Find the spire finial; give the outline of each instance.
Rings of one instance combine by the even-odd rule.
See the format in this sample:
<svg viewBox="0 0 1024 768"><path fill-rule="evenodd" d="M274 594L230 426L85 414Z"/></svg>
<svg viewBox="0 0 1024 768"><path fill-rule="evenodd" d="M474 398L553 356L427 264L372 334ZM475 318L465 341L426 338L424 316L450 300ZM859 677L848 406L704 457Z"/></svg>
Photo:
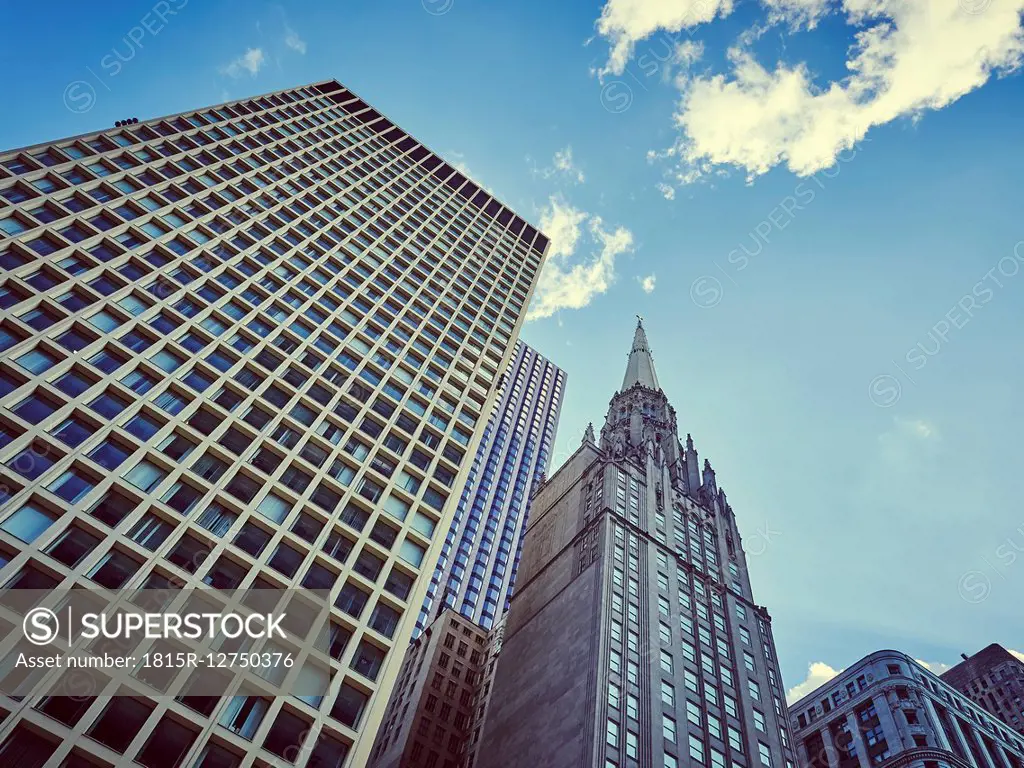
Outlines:
<svg viewBox="0 0 1024 768"><path fill-rule="evenodd" d="M624 391L637 384L653 390L661 389L658 384L650 349L642 322L642 315L636 315L638 320L628 360L626 373L620 391Z"/></svg>
<svg viewBox="0 0 1024 768"><path fill-rule="evenodd" d="M584 434L583 441L584 443L588 442L596 445L596 440L593 428L592 422L588 423L588 424Z"/></svg>

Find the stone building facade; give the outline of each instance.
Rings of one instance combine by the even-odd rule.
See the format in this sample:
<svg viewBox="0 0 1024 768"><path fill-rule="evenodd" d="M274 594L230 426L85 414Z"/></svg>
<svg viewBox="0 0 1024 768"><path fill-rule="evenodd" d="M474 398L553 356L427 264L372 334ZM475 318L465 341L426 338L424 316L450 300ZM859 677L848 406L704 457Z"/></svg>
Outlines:
<svg viewBox="0 0 1024 768"><path fill-rule="evenodd" d="M590 768L706 766L710 768L791 768L795 765L769 613L754 602L737 520L707 460L702 469L692 440L679 438L676 414L658 382L644 328L638 322L621 387L612 398L599 439L589 427L580 448L540 488L534 498L515 594L510 608L476 765L480 768Z"/></svg>
<svg viewBox="0 0 1024 768"><path fill-rule="evenodd" d="M887 650L873 653L849 667L831 681L789 706L801 768L1024 768L1024 740L1003 723L905 654Z"/></svg>

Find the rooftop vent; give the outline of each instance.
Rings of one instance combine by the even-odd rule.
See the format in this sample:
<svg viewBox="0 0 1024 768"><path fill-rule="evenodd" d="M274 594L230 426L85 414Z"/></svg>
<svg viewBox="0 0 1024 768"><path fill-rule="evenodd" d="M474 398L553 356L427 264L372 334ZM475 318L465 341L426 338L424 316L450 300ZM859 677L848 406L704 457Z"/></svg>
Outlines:
<svg viewBox="0 0 1024 768"><path fill-rule="evenodd" d="M119 128L121 127L138 123L138 118L131 118L123 120L119 120L115 122L115 127Z"/></svg>

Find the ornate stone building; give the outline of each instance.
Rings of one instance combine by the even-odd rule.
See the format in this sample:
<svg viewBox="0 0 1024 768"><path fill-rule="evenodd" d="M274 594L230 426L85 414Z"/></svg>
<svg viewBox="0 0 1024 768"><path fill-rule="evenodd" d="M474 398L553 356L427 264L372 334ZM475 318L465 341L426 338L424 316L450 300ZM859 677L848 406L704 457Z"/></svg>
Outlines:
<svg viewBox="0 0 1024 768"><path fill-rule="evenodd" d="M644 328L638 323L621 388L612 398L599 440L589 427L580 447L535 494L521 563L476 764L482 768L681 766L791 768L795 764L768 612L754 602L736 518L707 460L701 469L692 439L679 439L676 413L659 385Z"/></svg>
<svg viewBox="0 0 1024 768"><path fill-rule="evenodd" d="M1024 768L1024 739L1012 732L1010 728L903 653L888 650L875 652L845 669L842 673L789 707L801 766L805 768L1017 768Z"/></svg>

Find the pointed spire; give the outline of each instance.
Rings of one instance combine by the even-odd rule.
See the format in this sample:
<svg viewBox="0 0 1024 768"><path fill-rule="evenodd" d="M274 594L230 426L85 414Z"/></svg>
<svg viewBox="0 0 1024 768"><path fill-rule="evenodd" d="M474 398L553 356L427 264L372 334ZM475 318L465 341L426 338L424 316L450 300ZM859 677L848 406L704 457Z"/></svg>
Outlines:
<svg viewBox="0 0 1024 768"><path fill-rule="evenodd" d="M623 382L620 391L624 391L637 384L653 390L660 390L655 371L652 356L642 322L642 318L638 315L638 320Z"/></svg>
<svg viewBox="0 0 1024 768"><path fill-rule="evenodd" d="M586 443L596 444L596 440L592 422L588 422L588 424L583 437L583 442Z"/></svg>

